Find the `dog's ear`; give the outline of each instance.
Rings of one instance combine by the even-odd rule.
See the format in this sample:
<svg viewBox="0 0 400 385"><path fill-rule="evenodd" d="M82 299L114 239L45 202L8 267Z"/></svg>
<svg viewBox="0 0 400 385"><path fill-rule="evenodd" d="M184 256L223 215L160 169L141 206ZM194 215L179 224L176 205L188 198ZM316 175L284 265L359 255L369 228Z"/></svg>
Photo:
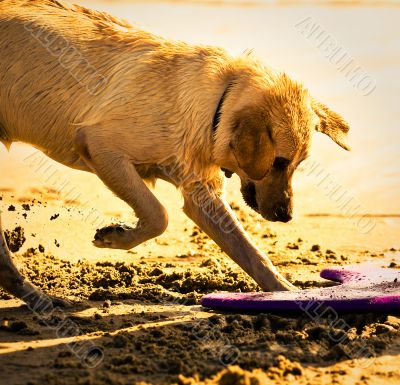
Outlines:
<svg viewBox="0 0 400 385"><path fill-rule="evenodd" d="M233 124L233 129L232 138L230 142L230 146L240 168L253 180L261 180L268 172L271 168L275 158L275 151L267 123L265 118L250 110L246 110L236 114Z"/></svg>
<svg viewBox="0 0 400 385"><path fill-rule="evenodd" d="M348 123L338 114L331 110L323 104L312 99L312 107L314 111L318 116L321 122L317 125L316 130L323 133L327 135L335 142L340 146L347 150L351 150L347 143L347 137L349 129L350 129Z"/></svg>

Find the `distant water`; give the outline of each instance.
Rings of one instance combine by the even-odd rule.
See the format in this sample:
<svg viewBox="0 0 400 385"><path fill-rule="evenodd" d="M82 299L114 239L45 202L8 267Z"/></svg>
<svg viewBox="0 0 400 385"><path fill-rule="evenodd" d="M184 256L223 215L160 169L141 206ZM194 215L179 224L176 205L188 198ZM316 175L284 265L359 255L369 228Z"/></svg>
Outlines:
<svg viewBox="0 0 400 385"><path fill-rule="evenodd" d="M115 0L85 0L86 3L130 3L164 3L187 4L195 4L221 6L227 5L244 6L296 6L313 5L349 7L360 6L394 6L400 7L398 0Z"/></svg>

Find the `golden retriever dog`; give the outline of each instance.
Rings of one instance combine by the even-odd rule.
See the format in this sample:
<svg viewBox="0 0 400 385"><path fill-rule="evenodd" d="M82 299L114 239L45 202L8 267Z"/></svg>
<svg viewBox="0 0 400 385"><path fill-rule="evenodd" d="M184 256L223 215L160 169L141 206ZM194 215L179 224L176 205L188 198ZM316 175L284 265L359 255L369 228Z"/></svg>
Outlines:
<svg viewBox="0 0 400 385"><path fill-rule="evenodd" d="M39 149L52 159L72 168L95 173L114 194L129 204L139 219L135 227L112 225L98 231L93 242L95 246L105 248L130 249L163 233L168 224L168 212L148 188L146 182L161 178L177 186L184 196L184 212L266 291L296 289L277 270L263 252L250 240L224 198L224 175L237 174L241 180L243 196L247 204L267 220L288 222L292 215L292 197L291 178L298 164L307 157L312 133L316 130L328 135L344 149L349 126L341 117L313 99L302 85L292 80L285 74L267 67L249 55L234 58L221 48L189 45L179 41L171 41L136 28L127 22L106 14L56 0L1 0L0 6L0 141L8 148L12 142L26 142ZM12 257L1 231L0 248L0 285L11 294L34 306L51 306L55 301L26 281L13 264Z"/></svg>

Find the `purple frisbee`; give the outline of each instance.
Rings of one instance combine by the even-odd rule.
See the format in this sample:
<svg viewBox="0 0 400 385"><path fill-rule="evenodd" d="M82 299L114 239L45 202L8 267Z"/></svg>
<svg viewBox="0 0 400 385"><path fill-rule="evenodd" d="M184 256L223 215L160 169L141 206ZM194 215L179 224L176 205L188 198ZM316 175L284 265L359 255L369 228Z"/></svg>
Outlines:
<svg viewBox="0 0 400 385"><path fill-rule="evenodd" d="M322 270L320 274L323 278L340 283L335 286L294 291L276 292L225 293L216 293L203 296L201 302L202 306L219 310L243 312L293 312L314 311L318 308L323 306L339 312L400 312L400 270L357 266L351 267L335 267Z"/></svg>

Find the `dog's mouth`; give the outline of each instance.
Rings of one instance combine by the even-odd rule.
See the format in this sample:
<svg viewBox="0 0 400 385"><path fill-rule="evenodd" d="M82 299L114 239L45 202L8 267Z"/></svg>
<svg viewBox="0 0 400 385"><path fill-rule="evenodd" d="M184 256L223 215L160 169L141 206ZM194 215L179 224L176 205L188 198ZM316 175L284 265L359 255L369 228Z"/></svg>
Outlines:
<svg viewBox="0 0 400 385"><path fill-rule="evenodd" d="M247 205L254 210L254 211L259 212L259 207L256 198L256 188L254 183L252 182L247 182L244 184L242 184L241 191L244 200Z"/></svg>

